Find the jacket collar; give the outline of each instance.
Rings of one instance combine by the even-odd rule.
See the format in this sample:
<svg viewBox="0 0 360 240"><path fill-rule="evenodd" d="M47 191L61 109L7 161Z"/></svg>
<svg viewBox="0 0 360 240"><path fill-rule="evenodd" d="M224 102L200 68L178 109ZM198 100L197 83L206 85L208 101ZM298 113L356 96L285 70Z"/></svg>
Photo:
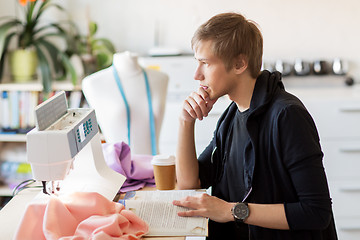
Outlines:
<svg viewBox="0 0 360 240"><path fill-rule="evenodd" d="M281 90L279 89L284 89L284 86L282 81L282 77L280 72L276 71L272 73L266 70L265 70L261 72L256 81L250 105L250 108L251 114L257 115L263 112L264 107L270 102L274 95L276 91Z"/></svg>

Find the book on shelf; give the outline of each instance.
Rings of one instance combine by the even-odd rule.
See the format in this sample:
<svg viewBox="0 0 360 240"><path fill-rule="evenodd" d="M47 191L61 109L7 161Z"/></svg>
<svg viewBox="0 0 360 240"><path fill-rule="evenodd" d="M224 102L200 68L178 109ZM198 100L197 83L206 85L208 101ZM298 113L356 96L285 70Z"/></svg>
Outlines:
<svg viewBox="0 0 360 240"><path fill-rule="evenodd" d="M145 236L208 236L208 219L203 217L180 217L176 214L180 211L185 211L186 208L173 205L171 201L181 199L187 196L191 196L203 193L208 193L211 190L199 189L197 190L176 190L162 191L158 190L154 191L134 191L126 193L125 198L118 201L125 206L126 209L131 211L148 223L149 227L149 233Z"/></svg>
<svg viewBox="0 0 360 240"><path fill-rule="evenodd" d="M27 113L27 109L30 107L26 105L29 101L29 99L27 95L28 92L27 91L25 92L20 92L19 95L19 115L19 128L26 128L27 126L27 119L26 119L28 114Z"/></svg>
<svg viewBox="0 0 360 240"><path fill-rule="evenodd" d="M3 91L1 94L1 102L0 106L1 114L1 124L2 129L5 129L10 128L9 115L10 111L9 110L9 104L8 93L7 91Z"/></svg>
<svg viewBox="0 0 360 240"><path fill-rule="evenodd" d="M29 131L35 127L35 112L34 110L36 106L45 100L43 93L38 91L18 91L13 90L9 91L0 91L0 134L25 134ZM86 102L83 95L81 91L67 91L67 96L70 108L78 108L82 107ZM48 96L52 95L56 92L51 92Z"/></svg>
<svg viewBox="0 0 360 240"><path fill-rule="evenodd" d="M2 145L0 153L0 180L8 186L8 187L13 188L21 182L28 179L32 179L32 174L30 165L26 159L26 145L22 143L16 142L8 143Z"/></svg>
<svg viewBox="0 0 360 240"><path fill-rule="evenodd" d="M34 91L2 91L0 100L1 104L0 110L1 120L0 124L1 126L0 132L8 134L15 134L19 133L25 134L34 127L35 120L34 111L35 106L39 103L39 96L38 92Z"/></svg>
<svg viewBox="0 0 360 240"><path fill-rule="evenodd" d="M32 91L28 94L30 94L29 99L30 97L28 112L28 125L31 126L35 126L35 108L39 103L39 92L36 91Z"/></svg>
<svg viewBox="0 0 360 240"><path fill-rule="evenodd" d="M10 113L10 128L13 129L19 129L20 125L19 126L20 119L19 121L20 116L19 109L20 104L19 99L20 92L16 91L10 91L9 94Z"/></svg>

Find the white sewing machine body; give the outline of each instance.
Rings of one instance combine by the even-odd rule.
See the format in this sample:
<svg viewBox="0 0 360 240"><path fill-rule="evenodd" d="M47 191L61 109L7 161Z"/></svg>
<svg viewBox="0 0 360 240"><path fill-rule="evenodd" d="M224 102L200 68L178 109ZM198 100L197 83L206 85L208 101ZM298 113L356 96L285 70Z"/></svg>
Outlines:
<svg viewBox="0 0 360 240"><path fill-rule="evenodd" d="M95 111L91 109L80 108L76 109L67 109L67 105L65 92L62 91L35 108L36 121L37 125L34 129L27 134L27 157L32 169L34 179L44 182L55 181L61 180L61 188L63 192L80 191L95 191L112 200L122 185L126 178L120 174L114 171L107 166L103 155Z"/></svg>
<svg viewBox="0 0 360 240"><path fill-rule="evenodd" d="M27 134L27 146L28 160L32 167L33 175L36 180L45 181L63 180L71 168L75 155L82 150L85 145L91 140L94 135L98 133L98 128L96 122L96 118L94 110L90 109L70 109L63 117L46 129L41 131L35 128ZM92 126L94 122L96 126Z"/></svg>

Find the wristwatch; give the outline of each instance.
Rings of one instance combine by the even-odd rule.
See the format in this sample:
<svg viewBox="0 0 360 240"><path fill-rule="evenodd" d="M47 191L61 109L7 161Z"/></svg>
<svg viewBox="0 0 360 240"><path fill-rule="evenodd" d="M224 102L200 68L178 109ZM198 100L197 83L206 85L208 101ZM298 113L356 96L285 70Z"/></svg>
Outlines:
<svg viewBox="0 0 360 240"><path fill-rule="evenodd" d="M249 214L249 212L248 203L244 202L239 202L235 204L232 209L232 214L235 220L235 222L239 222L242 223L248 218Z"/></svg>

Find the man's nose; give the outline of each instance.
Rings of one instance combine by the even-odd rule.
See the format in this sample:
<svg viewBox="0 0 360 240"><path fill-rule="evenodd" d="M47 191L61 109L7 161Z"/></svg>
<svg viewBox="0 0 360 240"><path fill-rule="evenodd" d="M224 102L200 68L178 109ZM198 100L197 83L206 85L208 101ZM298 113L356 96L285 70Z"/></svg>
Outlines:
<svg viewBox="0 0 360 240"><path fill-rule="evenodd" d="M194 80L204 80L204 76L199 67L198 67L195 72L194 76Z"/></svg>

